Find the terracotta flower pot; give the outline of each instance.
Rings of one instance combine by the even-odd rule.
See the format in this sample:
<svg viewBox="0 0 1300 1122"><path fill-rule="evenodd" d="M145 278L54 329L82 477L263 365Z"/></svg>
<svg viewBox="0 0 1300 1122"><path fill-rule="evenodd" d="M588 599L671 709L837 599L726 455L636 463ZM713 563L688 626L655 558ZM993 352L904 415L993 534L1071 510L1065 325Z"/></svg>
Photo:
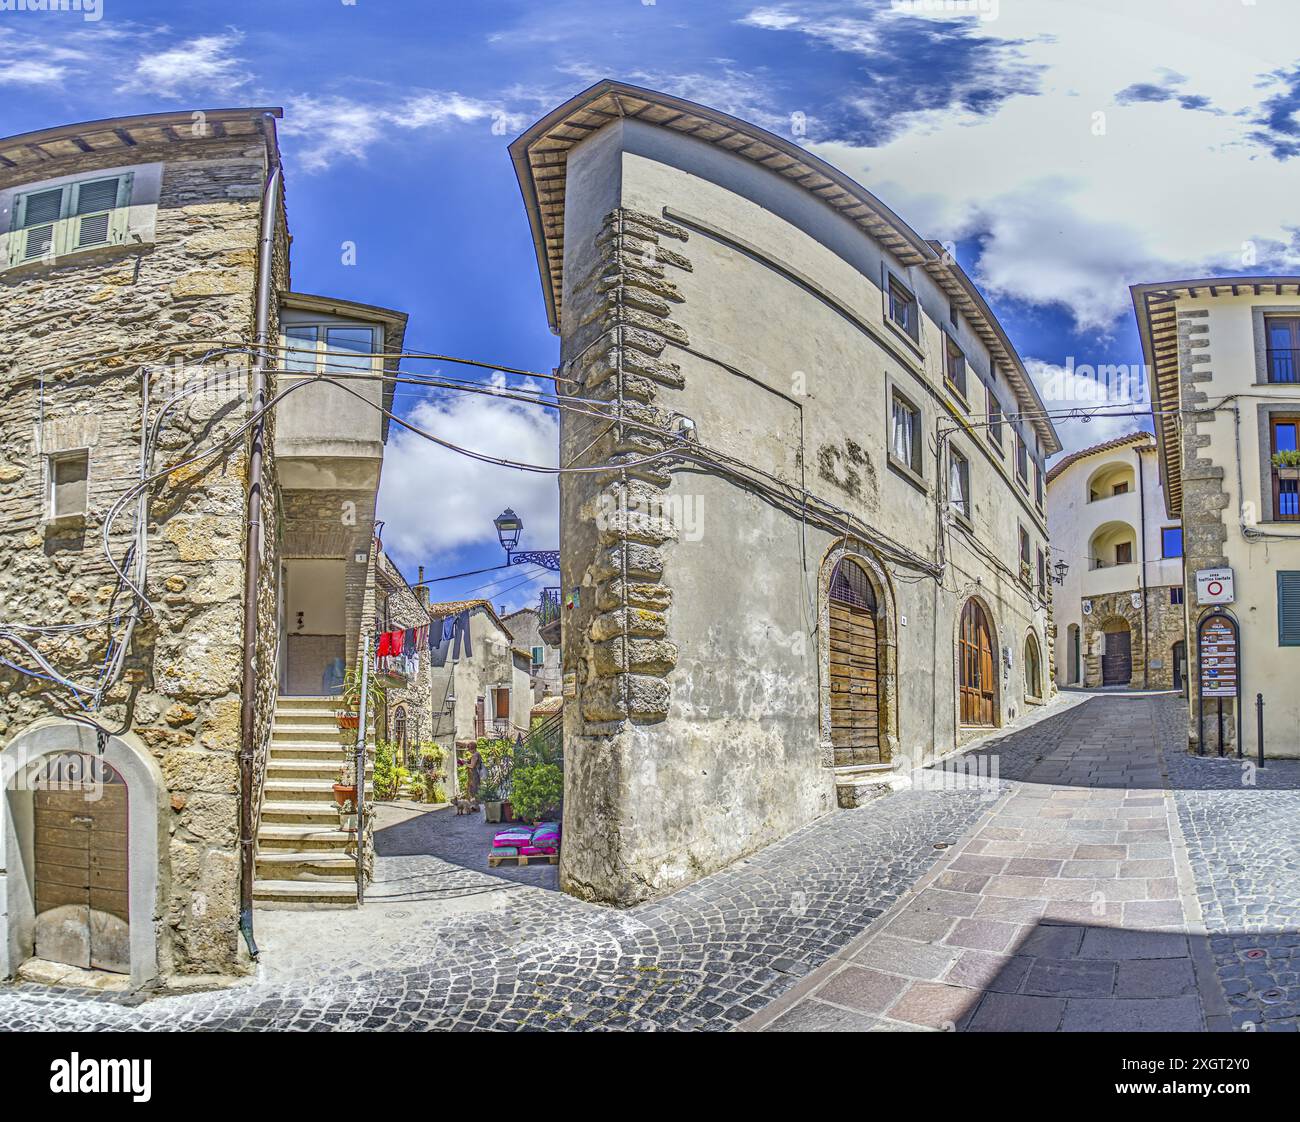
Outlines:
<svg viewBox="0 0 1300 1122"><path fill-rule="evenodd" d="M356 784L348 785L336 783L333 786L333 792L337 804L341 809L349 800L355 808L356 805L357 795L357 788Z"/></svg>
<svg viewBox="0 0 1300 1122"><path fill-rule="evenodd" d="M359 715L349 715L339 714L337 718L338 727L341 731L349 729L356 730L359 726Z"/></svg>

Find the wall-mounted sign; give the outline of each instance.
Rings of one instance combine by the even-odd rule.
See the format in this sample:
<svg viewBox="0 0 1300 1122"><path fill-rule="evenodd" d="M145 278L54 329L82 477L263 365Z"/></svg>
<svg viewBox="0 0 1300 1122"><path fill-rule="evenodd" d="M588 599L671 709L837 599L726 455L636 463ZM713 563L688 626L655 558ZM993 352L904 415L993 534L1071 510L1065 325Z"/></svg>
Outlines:
<svg viewBox="0 0 1300 1122"><path fill-rule="evenodd" d="M1233 569L1223 568L1196 570L1197 604L1204 605L1232 604L1234 600Z"/></svg>

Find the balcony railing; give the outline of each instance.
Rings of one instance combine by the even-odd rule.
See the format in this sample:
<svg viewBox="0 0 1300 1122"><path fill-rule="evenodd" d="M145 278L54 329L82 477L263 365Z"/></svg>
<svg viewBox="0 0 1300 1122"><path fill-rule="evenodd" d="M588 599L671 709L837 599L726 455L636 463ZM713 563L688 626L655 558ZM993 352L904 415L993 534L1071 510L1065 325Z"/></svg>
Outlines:
<svg viewBox="0 0 1300 1122"><path fill-rule="evenodd" d="M1089 569L1094 570L1109 568L1120 567L1126 565L1133 564L1132 559L1122 561L1118 560L1108 560L1097 557L1093 557L1089 559Z"/></svg>
<svg viewBox="0 0 1300 1122"><path fill-rule="evenodd" d="M538 607L538 625L543 626L559 618L560 614L560 588L545 588L540 591Z"/></svg>
<svg viewBox="0 0 1300 1122"><path fill-rule="evenodd" d="M1300 381L1300 348L1278 348L1268 347L1266 353L1268 379L1269 383L1295 383Z"/></svg>
<svg viewBox="0 0 1300 1122"><path fill-rule="evenodd" d="M1300 520L1300 479L1296 479L1296 469L1281 469L1274 467L1273 472L1274 514L1275 519L1281 521Z"/></svg>

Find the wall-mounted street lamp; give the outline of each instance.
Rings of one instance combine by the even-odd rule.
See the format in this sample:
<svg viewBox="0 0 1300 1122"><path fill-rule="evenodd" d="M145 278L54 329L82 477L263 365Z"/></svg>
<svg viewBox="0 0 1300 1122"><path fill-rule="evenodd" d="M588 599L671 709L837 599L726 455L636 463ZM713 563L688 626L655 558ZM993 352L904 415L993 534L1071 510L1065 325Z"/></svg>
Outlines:
<svg viewBox="0 0 1300 1122"><path fill-rule="evenodd" d="M515 551L522 534L523 524L521 518L508 507L503 513L493 520L497 531L499 541L506 554L506 565L525 564L535 564L552 571L559 572L559 551Z"/></svg>
<svg viewBox="0 0 1300 1122"><path fill-rule="evenodd" d="M1054 566L1055 573L1053 578L1055 584L1062 585L1067 574L1069 567L1068 563L1063 560L1058 560Z"/></svg>

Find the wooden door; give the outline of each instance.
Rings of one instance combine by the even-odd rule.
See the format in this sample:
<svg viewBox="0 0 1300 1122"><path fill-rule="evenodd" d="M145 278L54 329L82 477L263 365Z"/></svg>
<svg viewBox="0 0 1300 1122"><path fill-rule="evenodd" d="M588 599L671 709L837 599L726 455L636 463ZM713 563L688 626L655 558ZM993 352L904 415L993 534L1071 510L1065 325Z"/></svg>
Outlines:
<svg viewBox="0 0 1300 1122"><path fill-rule="evenodd" d="M991 629L986 614L976 601L970 600L966 605L961 616L959 634L959 694L960 716L962 725L991 727L995 725L996 682Z"/></svg>
<svg viewBox="0 0 1300 1122"><path fill-rule="evenodd" d="M128 824L127 787L118 772L90 756L62 755L42 767L43 788L34 791L35 835L35 957L75 966L130 973ZM98 778L98 795L69 781L73 771Z"/></svg>
<svg viewBox="0 0 1300 1122"><path fill-rule="evenodd" d="M856 563L847 559L839 562L832 575L829 592L830 634L829 638L830 702L831 736L835 766L888 763L888 750L882 750L879 728L879 668L877 602L874 591L864 570Z"/></svg>
<svg viewBox="0 0 1300 1122"><path fill-rule="evenodd" d="M1105 633L1105 645L1102 663L1103 686L1129 684L1132 676L1131 653L1131 635L1129 629L1124 629Z"/></svg>

